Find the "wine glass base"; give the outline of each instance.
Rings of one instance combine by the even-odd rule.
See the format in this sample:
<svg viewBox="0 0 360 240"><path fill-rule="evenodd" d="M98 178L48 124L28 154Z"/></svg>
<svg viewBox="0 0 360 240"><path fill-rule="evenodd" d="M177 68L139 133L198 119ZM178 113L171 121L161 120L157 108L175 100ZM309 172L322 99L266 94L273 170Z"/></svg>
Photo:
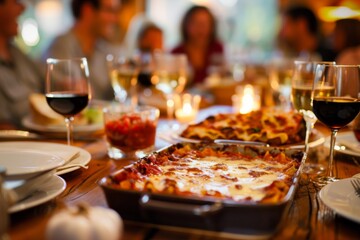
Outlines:
<svg viewBox="0 0 360 240"><path fill-rule="evenodd" d="M144 157L151 152L154 148L153 146L149 147L148 148L130 152L124 152L117 148L113 147L109 146L111 147L108 147L108 155L111 159L116 160L133 160L135 161L139 159L140 158Z"/></svg>
<svg viewBox="0 0 360 240"><path fill-rule="evenodd" d="M316 163L305 163L304 168L303 166L302 173L304 173L310 175L317 175L323 173L325 171L325 167L320 164Z"/></svg>
<svg viewBox="0 0 360 240"><path fill-rule="evenodd" d="M334 177L323 176L319 178L314 181L317 186L319 187L323 187L328 184L334 182L338 181L339 179L335 177Z"/></svg>

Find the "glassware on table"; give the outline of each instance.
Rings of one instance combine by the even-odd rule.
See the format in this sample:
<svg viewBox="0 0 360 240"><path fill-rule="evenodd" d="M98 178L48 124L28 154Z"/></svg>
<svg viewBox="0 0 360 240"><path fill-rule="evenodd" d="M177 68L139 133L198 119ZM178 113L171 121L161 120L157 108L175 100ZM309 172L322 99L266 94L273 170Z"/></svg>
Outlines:
<svg viewBox="0 0 360 240"><path fill-rule="evenodd" d="M135 159L144 155L153 149L155 143L156 129L160 111L156 108L148 106L135 106L114 105L104 108L104 120L105 132L108 148L108 154L111 159Z"/></svg>
<svg viewBox="0 0 360 240"><path fill-rule="evenodd" d="M275 96L275 103L285 110L289 110L291 107L290 97L291 93L291 85L294 68L294 59L289 59L285 58L283 59L278 59L272 62L270 66L270 70L269 75L271 88L273 89Z"/></svg>
<svg viewBox="0 0 360 240"><path fill-rule="evenodd" d="M336 171L334 167L334 147L335 145L337 132L343 127L350 123L358 115L360 108L360 65L327 65L319 64L316 68L311 100L312 100L313 111L317 118L331 130L330 153L328 167L326 171L326 175L317 180L319 185L323 185L337 180Z"/></svg>
<svg viewBox="0 0 360 240"><path fill-rule="evenodd" d="M111 82L112 87L114 91L115 100L122 104L127 104L133 106L137 106L137 95L136 90L139 67L137 61L133 58L131 58L121 54L117 55L108 54L106 58L108 66L109 75Z"/></svg>
<svg viewBox="0 0 360 240"><path fill-rule="evenodd" d="M151 80L153 85L165 95L166 99L167 112L168 120L172 121L174 119L175 105L174 98L174 94L180 94L184 89L186 85L187 81L187 71L188 63L187 58L185 54L175 54L157 53L154 57L154 72L153 76Z"/></svg>
<svg viewBox="0 0 360 240"><path fill-rule="evenodd" d="M139 71L137 79L138 79L138 84L143 87L146 88L151 87L152 85L151 81L153 69L153 58L151 53L146 52L144 53L139 53L139 57L138 55L139 61Z"/></svg>
<svg viewBox="0 0 360 240"><path fill-rule="evenodd" d="M67 130L67 144L71 145L73 140L72 131L72 123L74 116L83 110L88 104L90 97L91 99L89 80L89 71L86 58L59 59L49 58L48 57L47 62L46 79L45 94L48 105L56 112L64 116Z"/></svg>
<svg viewBox="0 0 360 240"><path fill-rule="evenodd" d="M330 65L334 65L336 62L326 62L304 61L294 61L294 72L292 78L292 82L291 101L294 108L302 114L306 124L305 147L305 152L308 153L309 147L309 141L310 135L315 124L317 119L312 111L311 100L312 89L315 76L315 72L317 64ZM307 173L321 173L324 169L321 164L315 163L306 163L303 171Z"/></svg>
<svg viewBox="0 0 360 240"><path fill-rule="evenodd" d="M355 119L353 123L352 129L355 137L358 141L359 143L360 141L360 114L358 114L358 115Z"/></svg>
<svg viewBox="0 0 360 240"><path fill-rule="evenodd" d="M9 197L8 197L4 187L5 177L6 170L4 167L0 166L0 220L1 218L0 225L0 239L3 240L9 239L7 235L8 225L9 225L8 212L8 203Z"/></svg>

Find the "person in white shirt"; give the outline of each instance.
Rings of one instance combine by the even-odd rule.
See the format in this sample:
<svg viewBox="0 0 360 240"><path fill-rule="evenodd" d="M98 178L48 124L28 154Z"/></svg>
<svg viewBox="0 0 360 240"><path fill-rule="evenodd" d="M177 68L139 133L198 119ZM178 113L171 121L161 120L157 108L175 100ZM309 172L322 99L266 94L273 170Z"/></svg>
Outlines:
<svg viewBox="0 0 360 240"><path fill-rule="evenodd" d="M109 79L106 61L106 55L117 51L121 51L121 46L112 44L113 39L116 26L118 22L118 15L120 8L120 0L73 0L71 4L73 14L75 22L72 28L64 34L54 39L48 50L44 53L42 57L44 61L49 57L58 58L86 57L89 64L91 89L93 99L111 100L115 97Z"/></svg>
<svg viewBox="0 0 360 240"><path fill-rule="evenodd" d="M25 8L20 1L14 0L0 0L0 110L0 128L8 128L21 127L21 122L23 118L29 114L29 94L36 92L43 92L44 88L44 76L36 64L26 55L19 50L13 43L13 39L18 33L18 27L17 20Z"/></svg>

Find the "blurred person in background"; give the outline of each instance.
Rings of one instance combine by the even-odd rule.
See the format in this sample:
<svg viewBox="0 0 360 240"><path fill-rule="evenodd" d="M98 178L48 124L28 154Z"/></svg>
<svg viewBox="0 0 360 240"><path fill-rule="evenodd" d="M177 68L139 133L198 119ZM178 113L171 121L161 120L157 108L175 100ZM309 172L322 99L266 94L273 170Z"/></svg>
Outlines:
<svg viewBox="0 0 360 240"><path fill-rule="evenodd" d="M343 19L336 21L336 23L333 35L333 50L337 53L336 62L338 64L360 64L360 21L356 19Z"/></svg>
<svg viewBox="0 0 360 240"><path fill-rule="evenodd" d="M153 53L156 51L163 51L164 45L164 37L163 30L143 13L137 15L132 18L125 36L125 42L127 53L130 57L139 53Z"/></svg>
<svg viewBox="0 0 360 240"><path fill-rule="evenodd" d="M141 27L139 32L138 32L136 41L138 54L140 57L140 71L138 76L138 80L141 85L145 87L149 87L152 85L151 80L153 69L153 54L157 52L163 52L163 33L162 29L155 24L151 22L147 22Z"/></svg>
<svg viewBox="0 0 360 240"><path fill-rule="evenodd" d="M146 23L140 30L138 34L137 41L138 50L141 52L146 53L153 53L156 51L163 51L163 33L162 29L155 24L153 23Z"/></svg>
<svg viewBox="0 0 360 240"><path fill-rule="evenodd" d="M18 33L18 25L17 20L25 8L20 1L14 0L0 0L0 110L0 128L7 128L20 127L22 118L29 114L29 95L34 92L43 92L44 84L44 76L36 64L27 56L18 49L13 43L13 39Z"/></svg>
<svg viewBox="0 0 360 240"><path fill-rule="evenodd" d="M212 67L216 68L223 64L223 59L224 49L222 44L217 37L217 25L215 17L207 7L203 6L193 6L184 15L181 25L181 34L182 40L180 44L172 50L172 53L185 53L187 56L193 72L192 75L192 84L198 84L203 82L210 73Z"/></svg>
<svg viewBox="0 0 360 240"><path fill-rule="evenodd" d="M280 47L284 49L284 51L289 53L290 56L304 58L302 59L314 60L333 61L335 57L331 49L327 48L324 43L321 42L320 35L321 37L320 31L319 24L316 16L312 10L304 6L293 6L287 9L286 9L283 15L282 22L279 35Z"/></svg>
<svg viewBox="0 0 360 240"><path fill-rule="evenodd" d="M153 69L153 54L156 52L163 52L163 30L144 14L142 13L137 15L132 18L128 29L125 37L126 53L127 55L132 57L136 60L139 65L140 69L138 77L138 82L141 86L145 87L149 87L152 85L151 80Z"/></svg>
<svg viewBox="0 0 360 240"><path fill-rule="evenodd" d="M59 58L63 58L86 57L89 63L91 90L92 88L92 98L106 100L112 100L114 96L113 90L109 79L106 61L106 54L121 51L121 46L112 44L118 21L118 15L120 8L120 0L72 0L71 5L72 12L75 22L72 28L63 35L57 37L50 46L43 56L44 62L48 57Z"/></svg>

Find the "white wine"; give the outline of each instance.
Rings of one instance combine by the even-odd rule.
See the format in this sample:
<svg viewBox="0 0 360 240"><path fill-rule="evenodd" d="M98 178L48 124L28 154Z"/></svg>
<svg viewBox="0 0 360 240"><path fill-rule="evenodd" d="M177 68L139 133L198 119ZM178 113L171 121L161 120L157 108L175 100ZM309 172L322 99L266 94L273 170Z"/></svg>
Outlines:
<svg viewBox="0 0 360 240"><path fill-rule="evenodd" d="M291 86L291 83L293 72L294 71L287 69L283 70L279 70L278 73L278 81L280 86Z"/></svg>
<svg viewBox="0 0 360 240"><path fill-rule="evenodd" d="M125 102L125 101L129 94L136 85L137 83L137 79L136 72L134 71L120 71L116 69L115 69L110 72L111 83L117 99L121 102Z"/></svg>
<svg viewBox="0 0 360 240"><path fill-rule="evenodd" d="M311 102L312 86L310 85L306 85L304 86L293 86L292 89L292 99L293 105L296 110L302 110L300 109L307 110L312 110ZM320 89L316 89L315 91L315 95L317 96L326 97L333 96L335 91L334 87L328 86L330 87L323 87Z"/></svg>
<svg viewBox="0 0 360 240"><path fill-rule="evenodd" d="M180 93L184 90L186 83L186 79L185 75L178 73L174 73L162 72L158 71L152 78L151 81L154 86L159 90L166 94L179 93Z"/></svg>

